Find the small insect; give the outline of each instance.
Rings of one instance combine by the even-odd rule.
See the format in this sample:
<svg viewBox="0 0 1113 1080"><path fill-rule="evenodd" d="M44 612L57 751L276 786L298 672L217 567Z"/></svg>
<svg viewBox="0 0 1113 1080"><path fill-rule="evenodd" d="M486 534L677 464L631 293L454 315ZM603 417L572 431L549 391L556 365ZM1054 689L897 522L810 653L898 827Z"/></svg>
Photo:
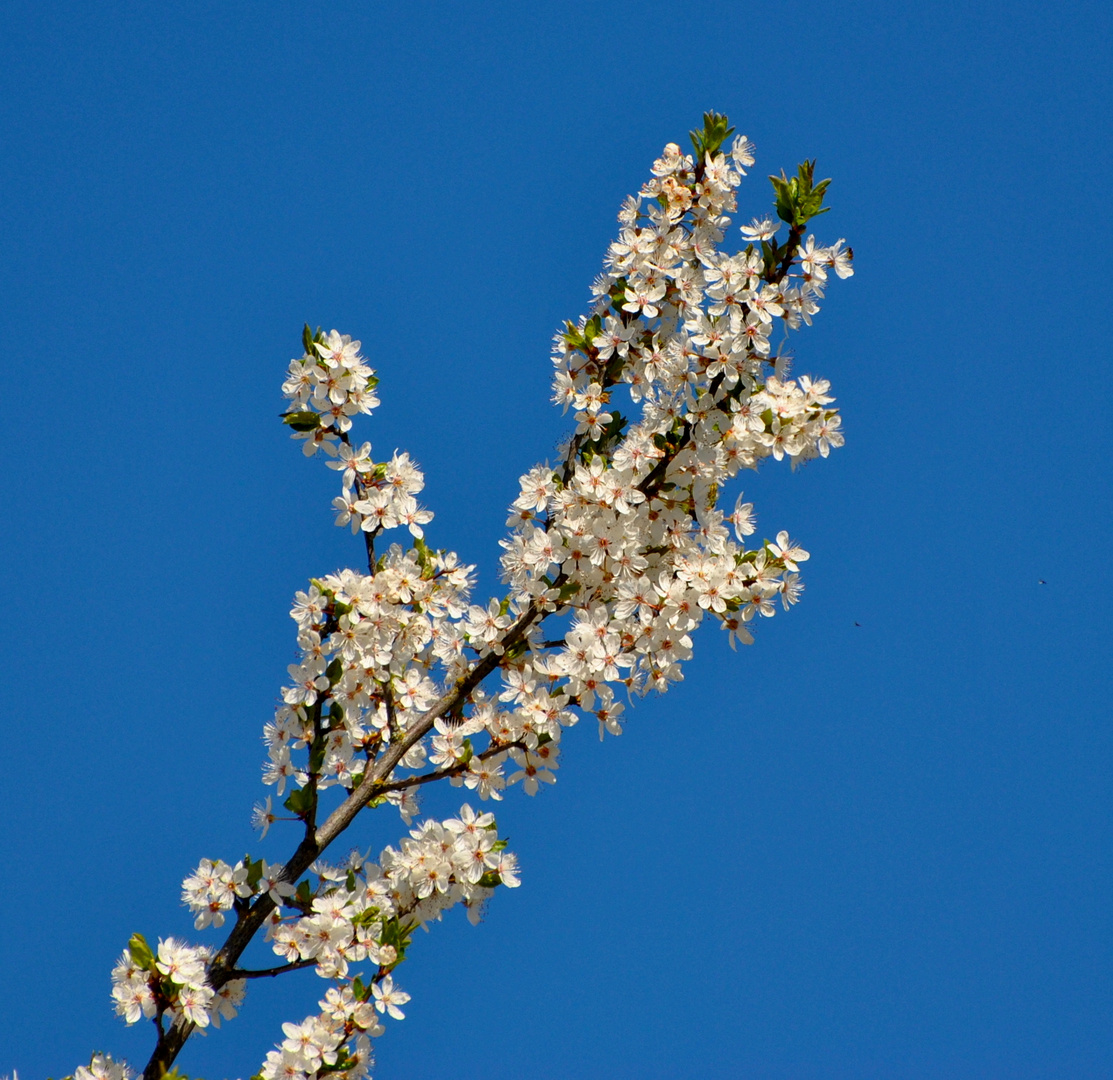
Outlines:
<svg viewBox="0 0 1113 1080"><path fill-rule="evenodd" d="M1042 585L1046 585L1047 584L1046 580L1042 579L1038 579L1038 584Z"/></svg>

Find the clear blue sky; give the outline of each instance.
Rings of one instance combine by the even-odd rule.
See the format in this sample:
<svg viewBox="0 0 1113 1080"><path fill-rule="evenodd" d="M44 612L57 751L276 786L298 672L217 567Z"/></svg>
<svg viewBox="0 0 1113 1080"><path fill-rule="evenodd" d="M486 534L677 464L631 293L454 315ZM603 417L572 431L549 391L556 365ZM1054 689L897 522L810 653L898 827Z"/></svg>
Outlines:
<svg viewBox="0 0 1113 1080"><path fill-rule="evenodd" d="M307 578L360 560L327 511L336 475L304 460L278 423L280 378L305 320L357 335L381 377L383 405L366 431L378 452L407 447L427 471L432 539L480 565L487 592L517 475L552 452L565 427L548 400L550 334L582 311L623 196L639 186L658 151L717 108L758 144L758 164L740 195L740 221L769 206L767 174L811 156L833 181L819 236L855 246L857 276L834 284L815 328L797 338L798 371L831 378L845 416L846 449L795 474L775 467L747 479L765 537L785 527L811 551L804 602L736 655L706 627L683 686L638 706L623 738L600 745L587 724L569 734L558 786L502 803L500 821L523 863L524 887L497 897L479 929L453 917L418 942L398 978L414 1000L378 1045L379 1078L1092 1078L1113 1076L1111 863L1109 274L1113 9L1106 3L576 3L84 4L9 0L0 50L0 273L7 387L0 560L8 616L3 622L5 945L0 982L0 1069L29 1080L70 1071L98 1047L143 1063L153 1039L112 1016L108 972L130 933L195 935L178 889L201 856L283 858L290 834L253 840L249 808L260 796L261 731L295 648L288 600ZM251 1075L287 1020L310 1012L324 984L308 973L294 986L253 986L240 1019L190 1046L179 1064L212 1080ZM376 847L398 838L395 820L381 817L358 841Z"/></svg>

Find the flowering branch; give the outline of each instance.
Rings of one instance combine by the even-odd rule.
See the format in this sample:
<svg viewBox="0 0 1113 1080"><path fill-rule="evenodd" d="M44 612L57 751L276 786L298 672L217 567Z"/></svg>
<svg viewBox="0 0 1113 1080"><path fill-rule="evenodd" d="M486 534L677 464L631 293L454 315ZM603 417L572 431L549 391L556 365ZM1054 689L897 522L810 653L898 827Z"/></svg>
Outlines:
<svg viewBox="0 0 1113 1080"><path fill-rule="evenodd" d="M814 162L802 163L794 177L772 177L777 217L790 228L782 244L771 216L741 228L747 247L733 254L720 250L753 149L719 114L708 113L688 155L670 142L638 195L626 201L588 312L555 337L553 397L576 420L559 461L529 469L511 508L501 562L506 592L483 605L470 602L475 570L424 541L432 513L416 502L425 478L405 452L379 463L349 436L355 418L377 407L377 379L350 336L304 329L302 356L290 362L283 419L310 458L320 451L342 478L335 523L363 534L368 573L344 570L312 581L293 603L300 655L266 735L264 778L304 830L287 862L204 860L182 886L198 930L236 919L219 949L160 938L156 951L136 933L113 973L115 1007L128 1023L152 1017L160 1032L144 1078L164 1077L193 1031L235 1016L247 981L312 966L330 984L317 1015L283 1025L284 1038L259 1070L262 1080L365 1076L385 1017L400 1019L408 996L392 982L414 933L460 903L474 921L495 889L518 885L517 864L491 815L463 805L457 818L423 821L373 863L355 851L336 866L321 859L362 812L393 804L410 826L420 789L442 779L494 802L518 782L530 796L555 779L563 730L590 715L601 736L622 734L626 698L669 689L692 652L691 634L705 617L718 619L732 645L753 642L751 627L800 597L799 564L809 556L785 531L749 549L754 509L740 495L728 514L719 501L736 474L771 457L795 467L844 443L827 381L788 378L788 360L769 340L812 322L831 272L842 279L853 273L850 248L818 245L807 224L822 212L828 181L814 182ZM261 931L283 963L271 969L242 969L238 960ZM130 1077L124 1066L98 1054L75 1079ZM378 535L404 526L412 542L375 554ZM264 834L276 819L269 799L255 814ZM320 800L329 787L340 788L341 799L326 816Z"/></svg>

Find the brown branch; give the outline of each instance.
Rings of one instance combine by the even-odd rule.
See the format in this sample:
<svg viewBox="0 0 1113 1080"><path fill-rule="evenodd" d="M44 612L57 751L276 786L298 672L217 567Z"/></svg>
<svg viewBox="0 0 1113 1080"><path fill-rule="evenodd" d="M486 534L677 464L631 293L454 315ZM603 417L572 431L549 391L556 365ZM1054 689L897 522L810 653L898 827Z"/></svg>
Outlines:
<svg viewBox="0 0 1113 1080"><path fill-rule="evenodd" d="M316 959L308 959L277 966L272 968L259 970L231 969L227 972L229 981L241 979L250 979L266 977L275 977L286 972L316 966Z"/></svg>
<svg viewBox="0 0 1113 1080"><path fill-rule="evenodd" d="M472 759L483 761L514 748L529 749L525 742L518 740L512 742L493 744L480 753L474 755L466 762L458 762L454 765L430 773L404 778L377 786L374 797L390 791L396 791L422 785L466 772Z"/></svg>

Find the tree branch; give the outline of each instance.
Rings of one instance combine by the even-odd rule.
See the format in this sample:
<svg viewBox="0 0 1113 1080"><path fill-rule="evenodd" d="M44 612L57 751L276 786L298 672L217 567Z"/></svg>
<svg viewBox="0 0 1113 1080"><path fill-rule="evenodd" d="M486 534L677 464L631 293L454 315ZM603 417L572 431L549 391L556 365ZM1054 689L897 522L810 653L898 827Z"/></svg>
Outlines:
<svg viewBox="0 0 1113 1080"><path fill-rule="evenodd" d="M277 966L272 968L259 970L231 969L227 972L228 980L250 979L266 977L275 977L286 972L316 966L317 961L313 959L308 959Z"/></svg>
<svg viewBox="0 0 1113 1080"><path fill-rule="evenodd" d="M571 606L567 601L550 600L570 578L562 569L541 598L534 598L499 640L500 652L491 651L476 660L452 686L406 730L400 732L389 681L382 686L390 740L380 740L373 760L368 750L368 767L361 780L323 824L316 825L318 772L310 768L312 808L307 816L305 833L282 873L282 880L294 885L375 797L386 792L401 791L457 775L468 767L461 762L421 775L391 780L391 775L412 748L432 730L437 720L461 709L481 683L506 662L504 653L525 639L534 625ZM257 971L237 968L240 956L277 907L269 893L263 893L247 908L238 909L238 919L209 966L208 983L216 991L232 980L270 977L316 964L315 960L303 960ZM156 1018L159 1034L157 1045L143 1073L144 1080L161 1080L196 1027L180 1015L168 1029L163 1027L161 1012ZM668 500L661 492L670 466L695 437L697 416L688 414L675 440L637 486L648 499ZM606 454L625 433L618 429L593 443L583 434L571 436L561 468L555 471L565 486L570 483L581 454L592 448ZM763 272L763 280L772 287L783 281L792 266L806 226L794 225L776 263ZM619 357L604 365L591 341L580 349L605 392L620 380L626 361ZM316 704L309 755L322 748L321 699ZM369 574L375 575L374 540L381 528L363 530ZM524 743L490 745L476 757L482 760ZM636 320L612 298L609 306L627 327ZM706 388L717 400L724 378L719 374ZM704 162L698 159L694 168L695 183L704 180ZM715 411L727 411L730 392L714 404ZM541 641L541 648L561 648L563 641ZM370 485L357 474L358 490L365 494ZM701 212L694 206L686 212L694 222ZM346 432L339 432L342 442L350 445ZM685 230L683 216L676 226Z"/></svg>
<svg viewBox="0 0 1113 1080"><path fill-rule="evenodd" d="M517 740L509 743L500 743L490 746L480 753L476 754L466 762L458 762L454 765L429 773L380 784L376 789L374 798L388 791L403 790L464 773L468 770L471 760L485 760L514 748L529 749L524 742Z"/></svg>

